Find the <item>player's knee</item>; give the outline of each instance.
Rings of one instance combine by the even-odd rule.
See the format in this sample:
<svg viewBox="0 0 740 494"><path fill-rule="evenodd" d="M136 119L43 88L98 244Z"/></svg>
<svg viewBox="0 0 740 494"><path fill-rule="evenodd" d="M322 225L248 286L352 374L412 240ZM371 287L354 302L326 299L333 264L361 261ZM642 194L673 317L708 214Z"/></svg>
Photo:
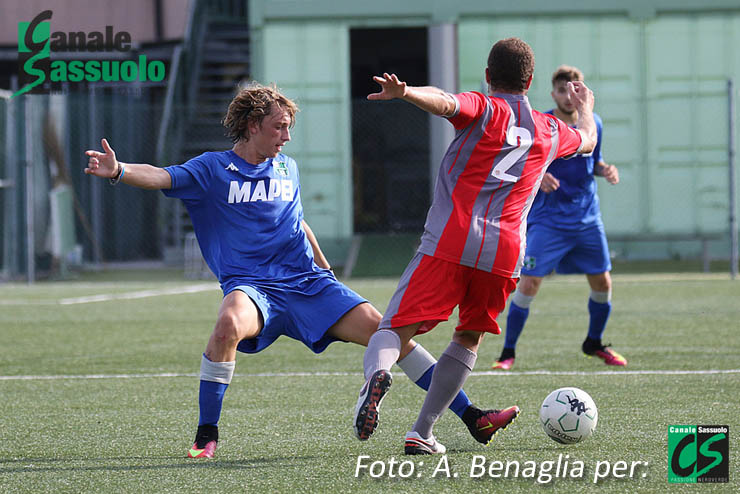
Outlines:
<svg viewBox="0 0 740 494"><path fill-rule="evenodd" d="M353 319L358 322L360 326L370 332L370 334L374 333L381 321L382 316L377 309L369 303L363 303L353 308L352 313Z"/></svg>
<svg viewBox="0 0 740 494"><path fill-rule="evenodd" d="M366 346L372 336L377 330L382 318L381 314L369 303L363 303L356 306L341 317L340 320L329 329L328 334L340 340L351 342Z"/></svg>
<svg viewBox="0 0 740 494"><path fill-rule="evenodd" d="M542 282L542 278L526 276L522 276L517 288L517 291L521 292L523 295L533 297L536 295Z"/></svg>
<svg viewBox="0 0 740 494"><path fill-rule="evenodd" d="M612 287L612 282L611 277L607 274L604 279L604 291L611 291Z"/></svg>
<svg viewBox="0 0 740 494"><path fill-rule="evenodd" d="M360 310L364 320L368 321L368 324L377 328L382 318L382 316L378 310L374 306L369 303L364 303L357 306L357 309Z"/></svg>
<svg viewBox="0 0 740 494"><path fill-rule="evenodd" d="M607 292L611 291L612 285L611 279L608 273L605 273L602 275L592 277L590 281L591 289L598 292Z"/></svg>
<svg viewBox="0 0 740 494"><path fill-rule="evenodd" d="M368 303L358 305L355 310L359 311L359 320L362 322L358 326L367 338L367 341L376 332L383 316L369 303Z"/></svg>
<svg viewBox="0 0 740 494"><path fill-rule="evenodd" d="M241 339L240 323L238 317L234 314L227 312L220 315L215 326L213 336L214 340L220 345L227 346L235 346Z"/></svg>
<svg viewBox="0 0 740 494"><path fill-rule="evenodd" d="M475 331L456 331L453 335L453 341L475 352L483 338L484 334L483 332Z"/></svg>

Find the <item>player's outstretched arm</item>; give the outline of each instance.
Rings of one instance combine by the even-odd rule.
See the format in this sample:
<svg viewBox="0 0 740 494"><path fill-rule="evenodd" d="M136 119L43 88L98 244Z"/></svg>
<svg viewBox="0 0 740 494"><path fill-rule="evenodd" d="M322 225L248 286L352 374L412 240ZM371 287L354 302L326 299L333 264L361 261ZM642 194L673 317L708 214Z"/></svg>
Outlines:
<svg viewBox="0 0 740 494"><path fill-rule="evenodd" d="M147 164L140 164L124 163L117 160L114 150L110 146L106 139L102 139L101 143L104 151L87 150L88 162L84 172L101 178L118 179L122 182L137 187L147 189L171 189L171 178L169 173L163 169Z"/></svg>
<svg viewBox="0 0 740 494"><path fill-rule="evenodd" d="M597 128L593 117L594 97L593 92L581 81L568 82L568 90L578 112L577 129L581 134L582 138L582 144L578 151L580 153L587 154L594 150L596 146L598 137L597 132Z"/></svg>
<svg viewBox="0 0 740 494"><path fill-rule="evenodd" d="M368 100L381 100L402 99L417 106L423 110L436 115L448 117L453 115L456 109L456 102L452 95L438 88L432 86L418 87L408 86L404 81L400 81L395 74L384 73L382 77L374 75L373 80L381 86L381 92L373 93L368 95Z"/></svg>
<svg viewBox="0 0 740 494"><path fill-rule="evenodd" d="M302 225L313 251L314 255L314 262L320 267L326 269L331 269L330 265L320 248L317 240L313 232L305 220L302 220Z"/></svg>

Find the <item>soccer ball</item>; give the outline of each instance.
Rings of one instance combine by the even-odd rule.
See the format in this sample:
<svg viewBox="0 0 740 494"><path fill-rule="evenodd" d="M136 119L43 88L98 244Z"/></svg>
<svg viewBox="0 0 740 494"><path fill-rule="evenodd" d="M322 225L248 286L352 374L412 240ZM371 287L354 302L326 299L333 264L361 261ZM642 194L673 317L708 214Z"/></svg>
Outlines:
<svg viewBox="0 0 740 494"><path fill-rule="evenodd" d="M564 444L571 444L581 442L592 434L597 424L598 418L598 412L595 404L591 397L583 390L573 387L564 387L551 392L542 403L540 411L540 420L546 434L555 441Z"/></svg>

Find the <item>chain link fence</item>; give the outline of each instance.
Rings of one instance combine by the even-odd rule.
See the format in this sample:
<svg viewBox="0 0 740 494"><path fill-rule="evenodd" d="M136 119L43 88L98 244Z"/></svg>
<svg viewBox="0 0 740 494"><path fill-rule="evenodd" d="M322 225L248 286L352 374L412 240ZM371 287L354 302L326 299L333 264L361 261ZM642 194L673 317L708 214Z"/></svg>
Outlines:
<svg viewBox="0 0 740 494"><path fill-rule="evenodd" d="M46 95L27 95L11 99L8 91L0 100L0 142L4 143L0 175L0 216L3 220L0 235L1 276L3 280L60 278L76 266L100 267L139 261L170 261L184 266L186 278L206 278L211 276L203 262L193 233L182 232L179 201L165 198L162 194L125 186L110 186L106 180L84 174L87 149L101 150L100 140L105 136L122 161L138 163L158 163L157 147L164 100L161 88L106 88ZM425 114L401 102L389 102L386 107L357 99L353 104L353 179L355 232L368 235L407 234L413 239L422 230L430 198L428 163L429 123ZM173 113L185 113L184 108L172 108Z"/></svg>
<svg viewBox="0 0 740 494"><path fill-rule="evenodd" d="M2 278L7 279L26 277L30 279L63 276L70 267L84 263L96 265L118 262L161 259L167 240L167 208L161 194L125 186L112 187L105 180L83 174L87 159L84 153L89 148L100 150L100 139L106 137L120 159L129 162L156 163L157 124L162 113L160 88L109 88L63 94L31 95L11 99L6 95L0 99L0 140L5 145L0 167L2 234Z"/></svg>
<svg viewBox="0 0 740 494"><path fill-rule="evenodd" d="M356 233L395 233L421 232L430 202L429 146L429 118L427 114L402 101L376 102L355 98L352 102L352 130L354 225Z"/></svg>

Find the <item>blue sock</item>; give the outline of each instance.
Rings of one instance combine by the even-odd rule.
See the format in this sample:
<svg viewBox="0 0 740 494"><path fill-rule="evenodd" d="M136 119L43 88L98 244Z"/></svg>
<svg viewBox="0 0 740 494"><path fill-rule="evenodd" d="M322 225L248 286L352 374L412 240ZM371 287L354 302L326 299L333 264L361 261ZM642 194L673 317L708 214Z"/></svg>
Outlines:
<svg viewBox="0 0 740 494"><path fill-rule="evenodd" d="M218 425L221 412L224 394L229 384L220 383L209 381L201 380L199 394L199 408L200 412L199 419L199 425Z"/></svg>
<svg viewBox="0 0 740 494"><path fill-rule="evenodd" d="M449 407L455 414L462 418L464 412L472 403L462 389L461 389ZM436 365L436 364L430 367L416 382L417 385L426 391L428 391L431 381L433 371Z"/></svg>
<svg viewBox="0 0 740 494"><path fill-rule="evenodd" d="M588 333L588 337L595 340L600 340L604 332L611 310L611 302L601 303L595 302L593 299L589 298L588 305L588 310L590 315L590 319Z"/></svg>
<svg viewBox="0 0 740 494"><path fill-rule="evenodd" d="M509 311L507 317L504 348L515 349L517 342L527 320L529 312L529 308L521 308L512 301L510 304Z"/></svg>

